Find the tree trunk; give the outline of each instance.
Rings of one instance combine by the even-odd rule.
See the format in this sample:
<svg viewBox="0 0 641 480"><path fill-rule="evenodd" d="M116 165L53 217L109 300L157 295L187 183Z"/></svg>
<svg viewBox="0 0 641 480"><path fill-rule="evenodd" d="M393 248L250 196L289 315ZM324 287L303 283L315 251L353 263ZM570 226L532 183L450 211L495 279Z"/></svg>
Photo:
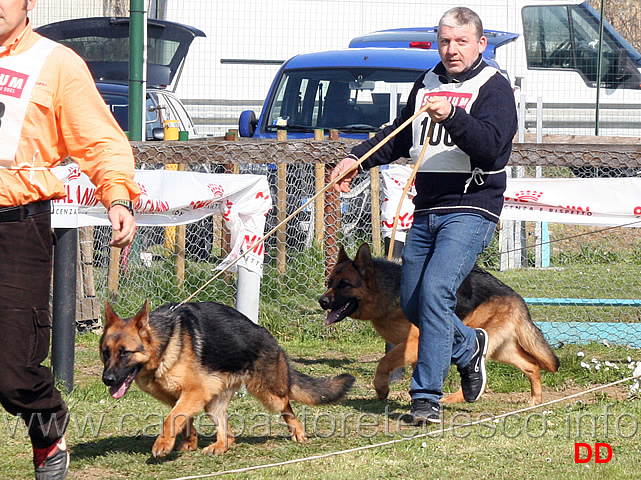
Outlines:
<svg viewBox="0 0 641 480"><path fill-rule="evenodd" d="M104 16L129 16L129 0L103 0L103 6Z"/></svg>

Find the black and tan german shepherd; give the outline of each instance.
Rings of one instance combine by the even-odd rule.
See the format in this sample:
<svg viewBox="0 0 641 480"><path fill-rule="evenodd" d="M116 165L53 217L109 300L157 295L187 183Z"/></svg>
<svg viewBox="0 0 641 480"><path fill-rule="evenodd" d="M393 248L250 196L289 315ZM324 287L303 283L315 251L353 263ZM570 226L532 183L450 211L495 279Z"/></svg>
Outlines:
<svg viewBox="0 0 641 480"><path fill-rule="evenodd" d="M242 385L270 411L281 413L293 441L302 442L307 440L306 433L291 408L290 400L312 405L334 402L343 398L354 382L354 378L346 374L326 379L314 378L296 371L290 364L285 353L270 333L233 308L213 302L167 304L151 312L147 300L135 317L124 319L118 316L107 301L104 331L100 341L100 353L104 368L102 379L113 398L122 398L134 380L142 390L173 408L164 421L163 430L154 443L151 453L157 458L172 452L178 433L183 433L183 441L179 449L185 451L196 450L198 441L193 417L203 410L217 423L217 441L203 449L203 453L216 454L226 452L235 439L230 428L226 412L233 395Z"/></svg>
<svg viewBox="0 0 641 480"><path fill-rule="evenodd" d="M319 299L320 307L327 311L326 325L334 324L348 317L371 321L374 328L383 339L394 346L379 362L374 381L375 390L380 399L387 398L389 391L389 376L394 370L405 365L416 366L419 330L405 318L400 306L400 287L401 265L396 262L372 258L369 245L363 243L358 250L354 260L350 259L341 245L337 262L328 279L328 289ZM512 289L476 265L457 291L456 315L467 325L473 328L483 328L488 334L489 342L487 354L489 358L515 366L525 374L531 383L531 393L530 406L542 403L542 388L539 368L555 373L559 366L559 361L541 332L533 323L524 299ZM441 403L463 402L462 390L442 398Z"/></svg>

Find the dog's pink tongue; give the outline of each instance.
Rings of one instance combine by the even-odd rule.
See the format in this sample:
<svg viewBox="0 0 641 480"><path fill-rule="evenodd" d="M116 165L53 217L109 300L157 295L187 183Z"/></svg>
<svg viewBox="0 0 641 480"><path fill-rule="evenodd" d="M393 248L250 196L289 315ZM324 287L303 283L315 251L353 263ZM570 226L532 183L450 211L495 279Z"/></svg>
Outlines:
<svg viewBox="0 0 641 480"><path fill-rule="evenodd" d="M128 390L128 386L125 381L119 387L113 386L109 388L109 392L111 396L115 399L119 399L123 397L127 391Z"/></svg>
<svg viewBox="0 0 641 480"><path fill-rule="evenodd" d="M120 386L110 386L109 391L110 395L115 399L119 399L123 397L126 393L135 377L135 373L131 373Z"/></svg>
<svg viewBox="0 0 641 480"><path fill-rule="evenodd" d="M326 325L330 325L336 322L339 314L339 310L333 310L327 312L325 323Z"/></svg>

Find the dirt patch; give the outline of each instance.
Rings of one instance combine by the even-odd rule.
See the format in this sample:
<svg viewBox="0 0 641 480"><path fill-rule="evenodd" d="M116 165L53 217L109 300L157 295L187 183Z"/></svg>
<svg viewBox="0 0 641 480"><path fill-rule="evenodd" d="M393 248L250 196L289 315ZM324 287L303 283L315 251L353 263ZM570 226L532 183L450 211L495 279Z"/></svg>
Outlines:
<svg viewBox="0 0 641 480"><path fill-rule="evenodd" d="M543 403L554 402L550 407L562 405L574 405L578 403L589 404L595 404L603 401L603 396L607 394L607 398L613 401L624 401L628 399L628 391L627 387L618 385L609 387L585 394L582 393L597 387L600 385L595 385L588 387L570 387L560 391L545 389L543 391ZM530 399L530 391L506 393L487 391L482 396L482 401L501 403L509 405L514 405L514 409L526 408ZM407 390L395 390L390 392L388 400L400 403L405 403L409 406L411 398ZM455 407L456 403L451 406Z"/></svg>
<svg viewBox="0 0 641 480"><path fill-rule="evenodd" d="M628 391L627 387L621 385L617 385L597 390L593 392L584 394L583 392L599 387L599 385L593 385L589 387L568 387L561 391L557 391L543 388L543 403L554 402L558 402L550 406L567 405L573 405L580 402L586 404L594 404L602 401L605 394L610 399L614 401L625 401L628 397ZM512 404L526 405L530 398L530 392L499 393L487 391L482 397L503 403Z"/></svg>
<svg viewBox="0 0 641 480"><path fill-rule="evenodd" d="M84 366L78 367L78 372L83 375L92 376L98 376L98 377L102 376L103 370L103 369L102 365L91 365L87 366Z"/></svg>
<svg viewBox="0 0 641 480"><path fill-rule="evenodd" d="M113 472L106 471L103 469L88 467L83 469L80 471L73 471L73 478L77 480L84 480L107 479L126 478L126 476Z"/></svg>
<svg viewBox="0 0 641 480"><path fill-rule="evenodd" d="M376 354L368 354L362 355L358 357L358 362L361 363L375 363L379 361L383 356L383 354L378 353Z"/></svg>

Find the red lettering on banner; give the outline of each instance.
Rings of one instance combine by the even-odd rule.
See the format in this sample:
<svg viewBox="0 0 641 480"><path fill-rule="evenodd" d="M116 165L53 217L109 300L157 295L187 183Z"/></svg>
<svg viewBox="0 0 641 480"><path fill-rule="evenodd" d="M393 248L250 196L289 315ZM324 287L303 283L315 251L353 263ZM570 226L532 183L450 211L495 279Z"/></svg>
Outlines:
<svg viewBox="0 0 641 480"><path fill-rule="evenodd" d="M260 241L262 237L255 235L251 236L249 235L245 235L243 241L242 250L248 249L253 246L252 250L256 255L260 256L264 256L264 242L261 242ZM260 242L260 243L256 244L256 242Z"/></svg>
<svg viewBox="0 0 641 480"><path fill-rule="evenodd" d="M24 74L4 68L0 68L0 94L17 98L20 98L23 92L26 83L29 77Z"/></svg>
<svg viewBox="0 0 641 480"><path fill-rule="evenodd" d="M169 206L168 202L159 200L147 199L140 197L135 206L135 210L142 213L165 212L169 210Z"/></svg>
<svg viewBox="0 0 641 480"><path fill-rule="evenodd" d="M99 203L95 196L95 188L83 188L79 186L77 188L77 197L79 205L94 206Z"/></svg>
<svg viewBox="0 0 641 480"><path fill-rule="evenodd" d="M207 200L205 201L194 201L190 202L190 205L194 210L206 207L210 205L215 202L212 200Z"/></svg>
<svg viewBox="0 0 641 480"><path fill-rule="evenodd" d="M63 199L60 200L63 202L70 203L74 203L74 199L71 194L71 189L69 185L65 185L66 195L67 196Z"/></svg>
<svg viewBox="0 0 641 480"><path fill-rule="evenodd" d="M559 205L559 208L565 209L573 211L581 212L585 211L586 212L590 212L590 208L588 207L582 208L584 207L569 206L565 206Z"/></svg>
<svg viewBox="0 0 641 480"><path fill-rule="evenodd" d="M412 226L413 220L414 215L407 212L399 217L398 226L400 228L408 228ZM391 222L381 221L382 225L387 228L393 228L394 223L392 220Z"/></svg>
<svg viewBox="0 0 641 480"><path fill-rule="evenodd" d="M641 215L641 206L636 206L634 209L634 215Z"/></svg>

